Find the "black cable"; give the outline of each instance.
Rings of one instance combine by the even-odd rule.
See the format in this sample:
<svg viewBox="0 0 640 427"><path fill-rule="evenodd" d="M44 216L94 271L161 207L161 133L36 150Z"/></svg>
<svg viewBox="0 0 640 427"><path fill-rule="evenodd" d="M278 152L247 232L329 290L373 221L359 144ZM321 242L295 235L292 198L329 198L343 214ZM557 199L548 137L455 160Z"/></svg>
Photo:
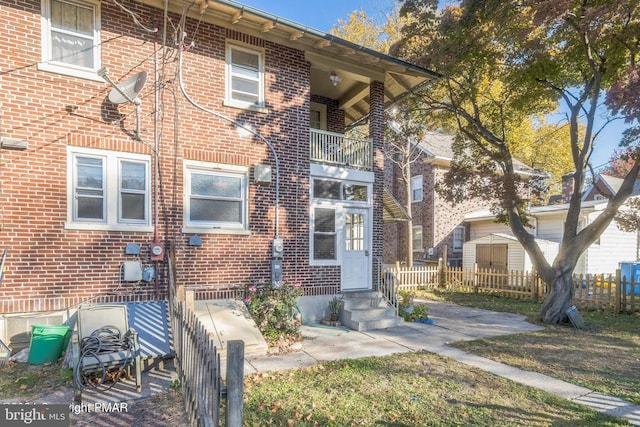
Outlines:
<svg viewBox="0 0 640 427"><path fill-rule="evenodd" d="M104 326L91 333L90 336L83 338L80 344L81 353L78 362L74 368L74 380L76 387L83 389L94 389L104 384L106 380L107 370L104 363L99 356L103 354L122 352L126 352L126 357L122 362L121 366L115 365L119 372L128 366L133 358L133 343L130 336L126 333L122 337L118 328L111 326ZM84 364L84 359L90 357L96 360L101 371L101 379L92 385L84 384L82 380ZM114 380L108 388L110 388L115 384Z"/></svg>

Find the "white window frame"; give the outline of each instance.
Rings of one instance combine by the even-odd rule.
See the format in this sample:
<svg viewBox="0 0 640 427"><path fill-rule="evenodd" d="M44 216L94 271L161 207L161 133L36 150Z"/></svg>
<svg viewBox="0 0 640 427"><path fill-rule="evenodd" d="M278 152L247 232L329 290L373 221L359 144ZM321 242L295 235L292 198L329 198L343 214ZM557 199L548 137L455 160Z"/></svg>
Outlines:
<svg viewBox="0 0 640 427"><path fill-rule="evenodd" d="M65 229L121 231L137 231L150 232L154 230L151 221L151 157L147 155L67 146L67 220L65 224ZM103 176L103 194L104 202L102 219L77 218L76 213L77 204L76 197L76 157L88 157L102 160ZM132 162L144 164L145 168L145 189L139 193L145 194L144 213L145 218L141 220L125 219L121 218L122 207L121 202L121 165L122 161Z"/></svg>
<svg viewBox="0 0 640 427"><path fill-rule="evenodd" d="M416 175L411 178L411 197L412 203L420 202L423 201L423 175ZM416 197L416 191L419 190L419 195L420 196Z"/></svg>
<svg viewBox="0 0 640 427"><path fill-rule="evenodd" d="M325 104L314 102L310 102L310 127L314 129L323 130L327 131L327 105ZM311 114L314 110L319 113L319 118L320 122L318 128L314 128L311 124Z"/></svg>
<svg viewBox="0 0 640 427"><path fill-rule="evenodd" d="M413 251L416 252L424 252L424 245L423 226L419 225L415 226L412 226L412 237L411 235L412 241ZM416 237L416 233L419 229L420 234L419 235L419 242Z"/></svg>
<svg viewBox="0 0 640 427"><path fill-rule="evenodd" d="M266 112L265 105L265 55L263 49L250 48L240 44L227 42L226 49L225 86L225 98L224 105L238 108L254 110L262 112ZM234 50L241 51L248 53L253 54L258 56L258 86L258 102L252 103L233 98L232 87L233 74L232 73L232 53Z"/></svg>
<svg viewBox="0 0 640 427"><path fill-rule="evenodd" d="M310 257L310 265L325 266L340 265L342 257L340 243L339 241L340 233L343 227L340 222L342 217L342 211L341 207L333 204L320 203L322 204L312 204L310 215L310 243L309 247ZM314 254L316 229L315 228L315 213L316 209L322 209L333 210L334 214L334 232L322 232L326 235L334 235L334 243L335 259L316 259Z"/></svg>
<svg viewBox="0 0 640 427"><path fill-rule="evenodd" d="M92 7L94 17L93 32L93 67L89 68L54 60L52 58L52 45L51 34L52 28L50 19L51 17L51 0L42 0L41 27L41 44L42 62L38 63L38 70L46 71L96 81L104 81L101 77L96 74L101 65L100 30L101 17L99 0L56 0L82 7Z"/></svg>
<svg viewBox="0 0 640 427"><path fill-rule="evenodd" d="M241 234L246 235L250 234L249 227L249 192L248 167L195 161L185 161L184 166L184 224L182 232L187 233L233 234ZM219 222L213 221L209 222L201 221L190 221L191 179L193 173L221 176L233 176L241 179L241 194L240 198L242 223Z"/></svg>
<svg viewBox="0 0 640 427"><path fill-rule="evenodd" d="M452 236L452 253L461 253L463 250L463 245L465 241L466 228L463 226L456 226L453 231ZM459 242L459 246L455 246L457 242Z"/></svg>

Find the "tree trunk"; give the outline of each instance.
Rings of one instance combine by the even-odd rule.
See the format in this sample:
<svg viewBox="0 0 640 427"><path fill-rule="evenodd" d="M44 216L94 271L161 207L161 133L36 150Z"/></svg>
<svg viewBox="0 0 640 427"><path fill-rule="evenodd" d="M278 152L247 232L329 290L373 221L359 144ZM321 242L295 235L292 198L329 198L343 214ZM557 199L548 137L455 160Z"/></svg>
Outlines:
<svg viewBox="0 0 640 427"><path fill-rule="evenodd" d="M544 323L555 324L566 323L568 320L567 309L571 307L574 294L574 287L572 274L571 270L563 273L558 274L551 285L551 291L547 296L541 308L541 319Z"/></svg>

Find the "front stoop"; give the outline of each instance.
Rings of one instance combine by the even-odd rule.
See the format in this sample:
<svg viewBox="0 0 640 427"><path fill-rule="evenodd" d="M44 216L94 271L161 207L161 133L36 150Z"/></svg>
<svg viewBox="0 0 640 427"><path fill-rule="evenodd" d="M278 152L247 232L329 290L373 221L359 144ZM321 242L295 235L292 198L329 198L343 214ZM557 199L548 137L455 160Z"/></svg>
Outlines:
<svg viewBox="0 0 640 427"><path fill-rule="evenodd" d="M388 328L402 325L405 321L401 317L396 316L394 308L390 307L382 297L379 292L371 291L348 291L343 293L343 307L340 319L343 324L351 329L358 331L362 331Z"/></svg>

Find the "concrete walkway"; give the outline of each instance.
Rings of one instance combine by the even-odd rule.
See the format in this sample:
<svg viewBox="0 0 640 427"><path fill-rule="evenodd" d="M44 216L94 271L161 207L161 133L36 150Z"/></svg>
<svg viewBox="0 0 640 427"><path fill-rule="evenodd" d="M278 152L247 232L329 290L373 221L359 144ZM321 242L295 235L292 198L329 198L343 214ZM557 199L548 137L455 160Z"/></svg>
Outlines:
<svg viewBox="0 0 640 427"><path fill-rule="evenodd" d="M452 358L460 362L525 385L541 389L561 397L590 407L599 412L625 418L632 424L640 427L640 406L597 392L540 374L519 369L448 346L452 342L516 333L535 331L544 328L529 323L520 315L463 307L451 304L429 301L429 316L437 321L435 326L417 323L406 323L402 326L385 329L361 332L307 325L302 327L304 336L312 339L305 339L301 351L278 356L248 356L245 360L245 374L267 371L283 370L307 366L323 361L386 355L415 351L426 351Z"/></svg>

